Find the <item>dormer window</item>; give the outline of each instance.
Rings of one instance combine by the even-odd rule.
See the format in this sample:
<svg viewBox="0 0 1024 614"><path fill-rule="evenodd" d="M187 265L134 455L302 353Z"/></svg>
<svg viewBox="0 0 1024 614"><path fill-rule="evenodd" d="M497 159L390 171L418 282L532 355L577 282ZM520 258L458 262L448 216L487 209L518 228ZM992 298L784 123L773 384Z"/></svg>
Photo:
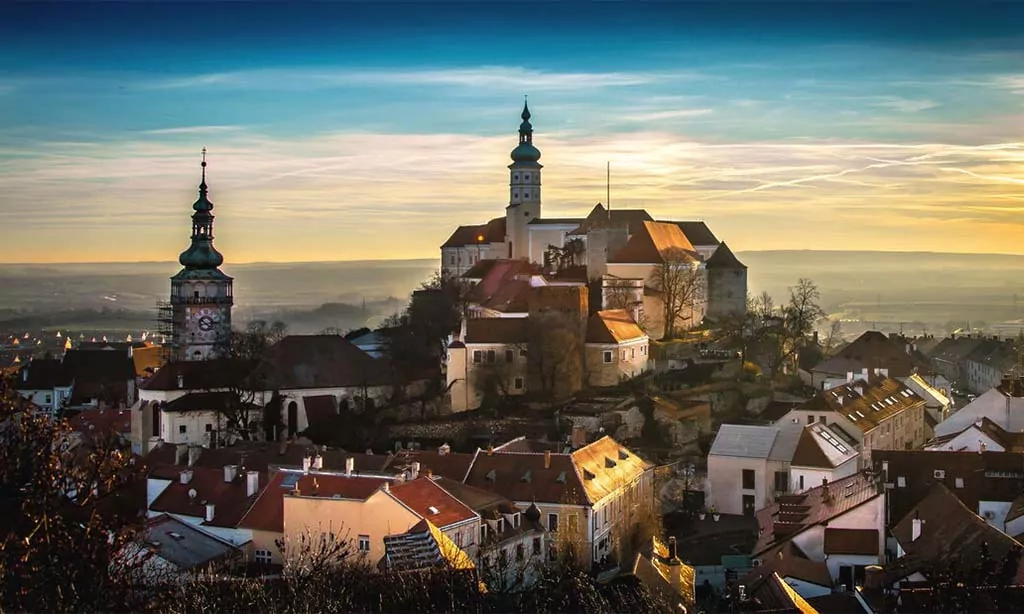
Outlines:
<svg viewBox="0 0 1024 614"><path fill-rule="evenodd" d="M497 531L499 535L505 532L505 522L503 518L502 518L498 520L497 525Z"/></svg>
<svg viewBox="0 0 1024 614"><path fill-rule="evenodd" d="M512 524L513 528L519 528L520 524L520 515L518 512L512 515Z"/></svg>

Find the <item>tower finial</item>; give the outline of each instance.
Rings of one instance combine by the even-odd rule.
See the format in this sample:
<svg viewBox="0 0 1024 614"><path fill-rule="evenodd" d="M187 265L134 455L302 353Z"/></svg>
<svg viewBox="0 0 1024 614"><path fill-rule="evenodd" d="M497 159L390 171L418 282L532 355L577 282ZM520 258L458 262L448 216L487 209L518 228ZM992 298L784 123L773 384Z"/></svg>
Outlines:
<svg viewBox="0 0 1024 614"><path fill-rule="evenodd" d="M524 95L524 108L521 117L524 121L527 121L532 117L528 108L528 95Z"/></svg>
<svg viewBox="0 0 1024 614"><path fill-rule="evenodd" d="M201 163L202 173L202 183L205 185L206 168L207 164L206 160L207 150L205 145L202 150L202 159Z"/></svg>

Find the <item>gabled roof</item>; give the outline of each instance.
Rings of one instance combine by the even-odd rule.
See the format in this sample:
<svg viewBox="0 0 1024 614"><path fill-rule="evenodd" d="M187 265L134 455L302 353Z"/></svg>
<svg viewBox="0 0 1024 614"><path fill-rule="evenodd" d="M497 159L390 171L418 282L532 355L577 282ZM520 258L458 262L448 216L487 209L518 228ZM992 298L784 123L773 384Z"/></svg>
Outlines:
<svg viewBox="0 0 1024 614"><path fill-rule="evenodd" d="M427 520L421 520L403 534L385 536L383 539L385 548L385 561L388 569L399 572L420 570L440 566L453 570L467 570L475 568L473 560L452 540L435 525Z"/></svg>
<svg viewBox="0 0 1024 614"><path fill-rule="evenodd" d="M502 495L516 502L530 502L581 505L588 505L587 492L569 454L550 454L550 465L545 468L545 453L489 453L482 450L478 452L464 483L482 490Z"/></svg>
<svg viewBox="0 0 1024 614"><path fill-rule="evenodd" d="M747 593L752 603L746 607L748 612L752 612L799 614L819 614L817 609L812 606L798 593L784 581L777 572L758 574L758 579L748 586Z"/></svg>
<svg viewBox="0 0 1024 614"><path fill-rule="evenodd" d="M768 459L789 462L793 457L803 430L799 425L785 424L778 426L767 426L722 424L710 449L710 455L719 456Z"/></svg>
<svg viewBox="0 0 1024 614"><path fill-rule="evenodd" d="M212 411L223 411L239 398L235 393L228 391L215 391L213 392L191 392L166 403L161 406L162 411L171 412Z"/></svg>
<svg viewBox="0 0 1024 614"><path fill-rule="evenodd" d="M748 593L751 586L756 584L771 575L776 574L784 580L790 578L829 588L834 584L826 563L811 560L794 544L790 541L769 556L765 556L760 566L753 569L741 582L748 587Z"/></svg>
<svg viewBox="0 0 1024 614"><path fill-rule="evenodd" d="M598 311L589 318L587 326L586 343L601 344L619 344L646 338L646 334L633 319L630 313L624 309Z"/></svg>
<svg viewBox="0 0 1024 614"><path fill-rule="evenodd" d="M159 496L150 505L151 511L201 518L205 518L207 502L215 505L213 520L200 524L221 527L235 527L259 496L247 497L245 475L240 472L232 482L225 482L223 468L191 467L192 477L188 484L182 484L180 479L173 480ZM262 472L259 477L260 489L265 488L268 482L268 475ZM189 492L194 490L196 494L194 498L189 496Z"/></svg>
<svg viewBox="0 0 1024 614"><path fill-rule="evenodd" d="M465 344L506 344L525 343L528 339L528 322L526 318L472 318L466 321L466 331Z"/></svg>
<svg viewBox="0 0 1024 614"><path fill-rule="evenodd" d="M474 454L449 452L441 453L435 450L418 450L414 451L404 450L395 455L388 465L389 469L410 468L413 462L420 462L420 474L426 475L430 471L433 475L459 482L463 481L473 461Z"/></svg>
<svg viewBox="0 0 1024 614"><path fill-rule="evenodd" d="M135 380L135 369L133 361L126 351L110 350L89 350L73 349L65 352L63 362L75 380L76 386L89 383L121 383Z"/></svg>
<svg viewBox="0 0 1024 614"><path fill-rule="evenodd" d="M478 517L474 511L440 486L432 478L420 477L412 481L393 484L390 493L418 515L442 529L449 526L473 520Z"/></svg>
<svg viewBox="0 0 1024 614"><path fill-rule="evenodd" d="M131 410L108 410L90 409L79 412L69 420L69 425L72 431L87 435L110 434L123 434L131 432Z"/></svg>
<svg viewBox="0 0 1024 614"><path fill-rule="evenodd" d="M385 364L367 354L340 335L290 335L282 339L271 348L266 362L260 369L261 374L279 390L297 389L336 388L390 384L392 380Z"/></svg>
<svg viewBox="0 0 1024 614"><path fill-rule="evenodd" d="M833 411L841 414L850 420L863 432L868 432L882 422L905 410L924 405L924 401L909 388L896 379L871 376L866 380L862 379L827 390L804 404L801 409L811 411Z"/></svg>
<svg viewBox="0 0 1024 614"><path fill-rule="evenodd" d="M864 369L887 369L889 377L906 377L917 371L926 372L930 370L927 364L906 350L906 343L893 339L878 331L867 331L836 353L833 357L812 368L813 372L836 374L844 374L851 371L858 372Z"/></svg>
<svg viewBox="0 0 1024 614"><path fill-rule="evenodd" d="M688 606L695 602L695 569L677 558L670 557L669 549L655 536L649 545L637 553L631 573L652 593L668 600L676 601L680 600ZM679 574L678 589L673 575Z"/></svg>
<svg viewBox="0 0 1024 614"><path fill-rule="evenodd" d="M752 555L758 555L783 544L810 527L823 524L879 497L880 489L874 478L861 472L812 489L800 494L782 495L770 506L757 511L756 515L761 533Z"/></svg>
<svg viewBox="0 0 1024 614"><path fill-rule="evenodd" d="M719 269L747 269L746 265L739 261L735 254L730 250L725 242L721 242L718 246L716 250L706 262L706 267L710 269L718 268Z"/></svg>
<svg viewBox="0 0 1024 614"><path fill-rule="evenodd" d="M981 344L982 340L977 338L963 337L952 337L944 339L928 353L928 357L932 360L937 360L957 364L965 359Z"/></svg>
<svg viewBox="0 0 1024 614"><path fill-rule="evenodd" d="M1024 433L1016 433L1007 431L986 416L984 416L979 420L968 425L960 431L936 437L926 443L926 449L938 451L942 450L959 451L948 447L947 444L952 445L951 442L968 431L975 431L988 437L997 443L1007 452L1024 452Z"/></svg>
<svg viewBox="0 0 1024 614"><path fill-rule="evenodd" d="M717 238L703 221L674 221L658 220L667 223L678 225L692 245L697 246L708 246L719 245L720 241Z"/></svg>
<svg viewBox="0 0 1024 614"><path fill-rule="evenodd" d="M22 367L15 385L16 390L51 390L57 387L64 387L72 385L73 377L66 365L59 359L36 358Z"/></svg>
<svg viewBox="0 0 1024 614"><path fill-rule="evenodd" d="M810 467L830 470L854 459L859 455L854 444L846 440L846 435L836 431L830 426L820 422L804 427L792 459L792 465L800 467Z"/></svg>
<svg viewBox="0 0 1024 614"><path fill-rule="evenodd" d="M569 233L570 236L586 235L592 230L604 228L625 228L630 235L640 231L644 222L653 221L652 217L643 209L612 209L610 214L603 204L598 203L581 223L579 227Z"/></svg>
<svg viewBox="0 0 1024 614"><path fill-rule="evenodd" d="M665 262L675 254L680 254L685 258L694 261L698 260L695 249L677 225L673 224L645 221L640 229L632 235L624 246L608 258L608 263L656 264Z"/></svg>
<svg viewBox="0 0 1024 614"><path fill-rule="evenodd" d="M1005 373L1017 365L1017 354L1011 342L993 339L985 339L967 355L966 360L990 367Z"/></svg>
<svg viewBox="0 0 1024 614"><path fill-rule="evenodd" d="M571 457L581 477L588 499L596 503L619 488L634 481L653 466L610 437L606 436L571 453Z"/></svg>
<svg viewBox="0 0 1024 614"><path fill-rule="evenodd" d="M528 307L529 294L531 289L530 276L541 273L538 266L524 260L500 259L481 261L462 277L469 279L479 279L479 282L471 287L467 295L468 301L489 309L505 312L525 312Z"/></svg>
<svg viewBox="0 0 1024 614"><path fill-rule="evenodd" d="M442 248L463 247L473 245L504 242L506 234L506 217L495 218L484 224L477 225L459 226L442 246Z"/></svg>
<svg viewBox="0 0 1024 614"><path fill-rule="evenodd" d="M926 497L900 520L893 529L893 533L906 555L885 567L886 584L905 578L920 570L925 572L934 565L941 566L955 557L964 568L970 568L980 560L983 544L987 547L989 555L996 561L1001 561L1008 552L1024 548L1019 542L989 524L961 502L958 497L942 484L934 484ZM913 527L915 519L922 521L920 537L913 539ZM1020 568L1014 584L1020 583Z"/></svg>

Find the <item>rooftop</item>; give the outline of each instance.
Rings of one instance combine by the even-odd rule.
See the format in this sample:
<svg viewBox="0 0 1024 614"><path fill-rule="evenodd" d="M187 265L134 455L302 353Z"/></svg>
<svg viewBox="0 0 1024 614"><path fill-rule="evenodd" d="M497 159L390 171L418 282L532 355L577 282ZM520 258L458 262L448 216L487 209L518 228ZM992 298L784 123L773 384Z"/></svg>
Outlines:
<svg viewBox="0 0 1024 614"><path fill-rule="evenodd" d="M858 379L853 382L841 385L826 391L804 404L801 409L821 411L826 410L837 412L848 418L852 422L863 432L870 431L884 421L903 411L916 407L923 407L924 400L898 380L887 377L870 376L866 379Z"/></svg>
<svg viewBox="0 0 1024 614"><path fill-rule="evenodd" d="M626 309L600 310L588 318L586 342L597 344L617 344L647 338L646 334L634 320Z"/></svg>
<svg viewBox="0 0 1024 614"><path fill-rule="evenodd" d="M797 425L785 424L778 426L767 426L722 424L710 449L710 455L750 458L759 458L789 462L793 458L803 429Z"/></svg>
<svg viewBox="0 0 1024 614"><path fill-rule="evenodd" d="M194 570L202 568L216 561L238 554L238 548L229 543L165 514L148 521L146 527L143 548L148 546L153 554L183 570Z"/></svg>
<svg viewBox="0 0 1024 614"><path fill-rule="evenodd" d="M656 264L665 262L676 254L680 256L694 261L698 259L695 248L676 224L645 221L642 227L632 234L625 245L609 257L608 263Z"/></svg>

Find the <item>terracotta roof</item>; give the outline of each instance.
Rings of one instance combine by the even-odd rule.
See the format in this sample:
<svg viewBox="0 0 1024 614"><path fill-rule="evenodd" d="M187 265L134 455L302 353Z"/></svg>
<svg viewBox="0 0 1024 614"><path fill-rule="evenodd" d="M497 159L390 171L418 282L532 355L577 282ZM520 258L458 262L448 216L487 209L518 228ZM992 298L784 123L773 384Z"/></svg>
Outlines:
<svg viewBox="0 0 1024 614"><path fill-rule="evenodd" d="M515 502L561 503L575 505L588 505L586 490L569 454L550 454L550 467L545 468L545 454L535 453L489 453L479 450L464 483L482 490L500 494Z"/></svg>
<svg viewBox="0 0 1024 614"><path fill-rule="evenodd" d="M442 529L449 526L472 520L478 517L472 509L434 482L432 478L420 477L411 481L391 485L391 494L416 513Z"/></svg>
<svg viewBox="0 0 1024 614"><path fill-rule="evenodd" d="M465 343L470 344L502 344L525 343L528 339L528 322L526 318L474 318L466 321L466 332Z"/></svg>
<svg viewBox="0 0 1024 614"><path fill-rule="evenodd" d="M856 529L826 528L824 536L824 554L829 555L864 555L877 556L879 552L879 532L875 529Z"/></svg>
<svg viewBox="0 0 1024 614"><path fill-rule="evenodd" d="M459 226L442 246L442 248L461 247L480 244L505 242L506 233L506 217L491 219L487 224L463 226Z"/></svg>
<svg viewBox="0 0 1024 614"><path fill-rule="evenodd" d="M756 515L761 533L753 553L756 556L787 542L807 528L825 523L880 496L880 489L873 477L859 473L812 489L800 494L782 495L770 506L757 511Z"/></svg>
<svg viewBox="0 0 1024 614"><path fill-rule="evenodd" d="M337 388L370 385L386 385L391 383L390 373L384 363L370 356L340 335L289 335L270 348L269 357L260 372L280 390L294 389Z"/></svg>
<svg viewBox="0 0 1024 614"><path fill-rule="evenodd" d="M586 342L600 344L617 344L644 338L646 334L632 318L629 312L623 309L597 311L588 319Z"/></svg>
<svg viewBox="0 0 1024 614"><path fill-rule="evenodd" d="M494 267L497 263L502 262L502 260L490 259L482 259L475 263L467 272L461 276L465 279L483 279Z"/></svg>
<svg viewBox="0 0 1024 614"><path fill-rule="evenodd" d="M503 508L509 511L517 510L516 505L500 494L479 489L455 480L444 477L435 479L435 483L468 507L479 513L496 508Z"/></svg>
<svg viewBox="0 0 1024 614"><path fill-rule="evenodd" d="M192 477L188 484L182 484L180 479L173 479L164 491L150 504L150 510L154 511L193 517L205 518L206 510L206 503L213 503L215 507L214 520L200 524L222 527L235 527L257 499L258 494L252 497L246 496L246 486L245 476L242 472L231 482L225 482L223 468L191 467ZM259 477L260 489L265 488L268 482L268 475L262 472ZM190 498L188 492L193 489L197 492L194 499Z"/></svg>
<svg viewBox="0 0 1024 614"><path fill-rule="evenodd" d="M308 424L311 426L316 423L329 420L334 416L338 415L338 406L336 397L332 395L314 395L303 397L303 405L305 409Z"/></svg>
<svg viewBox="0 0 1024 614"><path fill-rule="evenodd" d="M592 503L596 503L624 485L637 479L654 466L645 461L610 437L606 436L573 452L571 456L583 483L587 496Z"/></svg>
<svg viewBox="0 0 1024 614"><path fill-rule="evenodd" d="M741 582L749 587L774 573L783 579L791 578L800 580L824 587L832 587L833 581L827 566L824 562L811 561L795 544L790 542L770 554L765 556L760 566L753 569Z"/></svg>
<svg viewBox="0 0 1024 614"><path fill-rule="evenodd" d="M643 209L612 209L610 216L604 205L598 203L576 229L567 234L571 236L585 235L592 230L603 228L626 228L627 232L631 235L641 231L644 222L653 221L652 217Z"/></svg>
<svg viewBox="0 0 1024 614"><path fill-rule="evenodd" d="M747 269L746 265L739 261L735 255L728 247L725 242L722 242L711 256L706 262L706 267L710 269L714 268L727 269Z"/></svg>
<svg viewBox="0 0 1024 614"><path fill-rule="evenodd" d="M893 529L893 534L906 554L885 567L886 584L897 581L919 571L924 571L934 565L940 565L955 557L966 568L972 568L980 559L983 543L987 546L989 554L996 561L1002 560L1010 550L1022 550L1022 544L989 524L961 502L958 497L942 484L934 484L926 497L900 520ZM920 536L915 541L912 534L915 517L923 522ZM1021 582L1021 569L1018 570L1015 585Z"/></svg>
<svg viewBox="0 0 1024 614"><path fill-rule="evenodd" d="M88 435L106 433L123 434L131 432L131 410L108 410L90 409L78 413L69 420L69 425L73 431Z"/></svg>
<svg viewBox="0 0 1024 614"><path fill-rule="evenodd" d="M472 463L474 455L465 453L454 453L450 452L442 454L434 450L422 451L403 451L394 456L389 464L389 468L408 468L414 461L420 463L420 473L425 475L429 471L435 475L459 482L463 481Z"/></svg>
<svg viewBox="0 0 1024 614"><path fill-rule="evenodd" d="M748 587L747 592L752 602L750 611L772 613L818 614L818 610L814 609L807 601L781 578L778 573L763 574Z"/></svg>
<svg viewBox="0 0 1024 614"><path fill-rule="evenodd" d="M390 480L384 478L364 477L349 477L319 473L304 474L292 471L281 471L274 475L269 485L265 488L251 508L237 526L250 529L279 533L283 532L284 524L283 503L284 497L293 494L297 486L301 496L327 498L332 498L336 495L340 498L355 500L365 500Z"/></svg>
<svg viewBox="0 0 1024 614"><path fill-rule="evenodd" d="M678 225L692 245L696 246L704 246L719 245L720 242L703 221L671 221L658 220L667 223Z"/></svg>
<svg viewBox="0 0 1024 614"><path fill-rule="evenodd" d="M810 370L817 372L844 374L851 371L857 372L863 369L887 369L889 377L906 377L917 371L926 372L930 370L929 366L906 350L906 344L902 341L897 341L878 331L867 331L833 356ZM860 368L850 368L856 365Z"/></svg>
<svg viewBox="0 0 1024 614"><path fill-rule="evenodd" d="M869 431L885 420L903 411L924 406L924 401L909 388L897 380L890 377L883 378L871 375L867 381L861 379L825 391L803 405L801 409L812 411L833 411L844 415L863 432Z"/></svg>
<svg viewBox="0 0 1024 614"><path fill-rule="evenodd" d="M608 259L609 263L624 263L655 264L664 262L675 254L680 254L690 260L694 261L698 259L695 249L677 225L645 221L641 229L632 235L624 246Z"/></svg>
<svg viewBox="0 0 1024 614"><path fill-rule="evenodd" d="M523 260L500 260L480 261L470 272L480 275L479 282L471 287L467 295L467 300L487 308L502 311L526 311L530 286L529 279L531 275L541 273L538 266ZM482 266L485 261L488 265Z"/></svg>

